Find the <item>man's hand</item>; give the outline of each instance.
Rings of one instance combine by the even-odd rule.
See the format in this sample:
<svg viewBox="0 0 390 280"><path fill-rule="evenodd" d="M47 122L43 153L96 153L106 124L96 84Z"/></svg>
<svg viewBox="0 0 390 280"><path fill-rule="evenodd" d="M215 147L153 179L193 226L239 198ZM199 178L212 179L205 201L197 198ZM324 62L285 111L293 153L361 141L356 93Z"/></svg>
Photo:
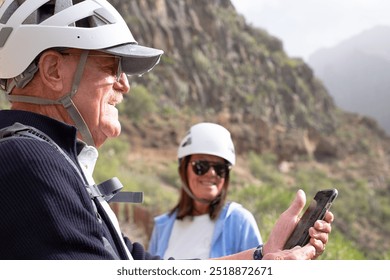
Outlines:
<svg viewBox="0 0 390 280"><path fill-rule="evenodd" d="M264 246L264 259L314 259L321 255L324 251L331 231L331 224L334 220L334 216L329 210L325 215L324 220L317 220L314 225L314 227L309 228L309 233L311 238L309 243L303 247L297 246L289 250L283 250L284 245L296 226L300 218L299 216L305 205L306 201L306 196L303 190L299 190L296 194L295 198L287 210L282 213L276 223L272 230L269 238L267 242Z"/></svg>
<svg viewBox="0 0 390 280"><path fill-rule="evenodd" d="M302 211L306 202L306 196L303 190L298 190L296 194L295 198L287 210L282 213L273 228L268 241L264 244L263 251L263 260L307 260L314 259L321 255L325 249L325 246L328 241L328 236L331 231L331 224L334 218L333 214L329 211L325 214L324 221L316 221L313 227L308 230L311 237L310 242L306 245L302 247L298 246L288 250L283 250L284 245L296 226L300 218L299 215ZM255 248L231 255L222 257L215 259L245 260L249 260L253 259L253 255Z"/></svg>
<svg viewBox="0 0 390 280"><path fill-rule="evenodd" d="M303 247L297 246L291 249L269 253L264 255L263 260L308 260L312 259L316 257L316 252L314 247L308 244Z"/></svg>
<svg viewBox="0 0 390 280"><path fill-rule="evenodd" d="M277 252L283 249L284 245L291 234L295 228L299 220L299 215L304 207L306 202L306 196L303 190L298 190L296 194L295 198L287 210L282 213L277 221L274 226L271 232L268 240L264 246L264 254L267 254L269 252Z"/></svg>

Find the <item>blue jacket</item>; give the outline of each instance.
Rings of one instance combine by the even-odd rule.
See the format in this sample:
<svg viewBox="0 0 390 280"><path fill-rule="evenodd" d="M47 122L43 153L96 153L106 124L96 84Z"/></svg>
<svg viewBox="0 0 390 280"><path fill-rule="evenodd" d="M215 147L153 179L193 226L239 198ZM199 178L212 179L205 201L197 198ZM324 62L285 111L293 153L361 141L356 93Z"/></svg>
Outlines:
<svg viewBox="0 0 390 280"><path fill-rule="evenodd" d="M212 258L219 257L236 253L255 247L262 243L262 239L257 224L253 215L239 204L234 202L226 204L222 210L217 220L212 238L211 249L209 257ZM149 245L149 253L163 257L167 248L173 226L176 219L176 212L171 215L166 213L155 218L155 224Z"/></svg>
<svg viewBox="0 0 390 280"><path fill-rule="evenodd" d="M128 259L124 248L119 239L123 238L134 259L154 259L139 243L131 243L129 239L117 235L113 225L99 201L93 203L87 191L83 180L62 154L51 145L43 141L20 137L11 137L0 142L0 171L1 185L0 208L1 225L0 236L0 259L41 259L45 260L54 259L114 259L115 255L122 259ZM78 166L77 154L80 144L76 139L77 128L41 115L24 111L10 110L0 110L0 129L12 125L16 122L35 127L50 137L69 157ZM94 204L102 219L97 219ZM106 240L112 246L107 246ZM107 250L111 247L113 251Z"/></svg>

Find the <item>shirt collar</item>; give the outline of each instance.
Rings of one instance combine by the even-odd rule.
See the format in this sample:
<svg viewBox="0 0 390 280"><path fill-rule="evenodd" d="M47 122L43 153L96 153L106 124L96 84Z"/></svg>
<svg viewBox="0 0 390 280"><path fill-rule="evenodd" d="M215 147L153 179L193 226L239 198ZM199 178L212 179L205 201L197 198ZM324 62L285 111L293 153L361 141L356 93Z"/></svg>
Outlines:
<svg viewBox="0 0 390 280"><path fill-rule="evenodd" d="M84 145L84 146L81 150L78 155L78 160L81 167L88 181L88 183L92 185L95 184L94 180L92 175L98 158L98 152L96 148L92 146Z"/></svg>

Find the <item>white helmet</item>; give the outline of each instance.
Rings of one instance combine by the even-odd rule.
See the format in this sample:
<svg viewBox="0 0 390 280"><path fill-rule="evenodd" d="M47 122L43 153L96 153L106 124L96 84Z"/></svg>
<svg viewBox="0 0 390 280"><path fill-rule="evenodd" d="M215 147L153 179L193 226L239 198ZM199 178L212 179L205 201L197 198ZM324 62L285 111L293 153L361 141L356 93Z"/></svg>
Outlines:
<svg viewBox="0 0 390 280"><path fill-rule="evenodd" d="M222 126L214 123L203 122L192 126L183 139L180 144L178 150L178 160L186 156L194 154L205 154L214 155L223 158L233 165L235 164L235 152L234 145L232 141L230 132Z"/></svg>
<svg viewBox="0 0 390 280"><path fill-rule="evenodd" d="M0 7L0 79L6 79L15 77L23 73L35 58L44 50L57 47L86 49L87 50L97 50L122 57L122 71L130 75L139 75L150 70L158 63L163 51L138 45L124 20L114 7L105 0L5 0Z"/></svg>

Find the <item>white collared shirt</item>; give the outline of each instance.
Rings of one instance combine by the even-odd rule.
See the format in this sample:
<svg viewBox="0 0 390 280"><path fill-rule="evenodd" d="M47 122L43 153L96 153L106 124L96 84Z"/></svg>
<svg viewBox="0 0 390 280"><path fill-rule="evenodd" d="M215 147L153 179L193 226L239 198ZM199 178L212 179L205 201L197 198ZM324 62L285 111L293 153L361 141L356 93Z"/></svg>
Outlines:
<svg viewBox="0 0 390 280"><path fill-rule="evenodd" d="M81 151L78 156L78 160L80 165L87 180L89 185L94 185L95 183L92 175L98 158L98 152L96 148L92 146L85 145ZM108 203L105 200L100 202L108 215L118 234L128 256L131 261L133 258L128 249L122 237L122 233L120 228L119 223L115 214L112 210Z"/></svg>

